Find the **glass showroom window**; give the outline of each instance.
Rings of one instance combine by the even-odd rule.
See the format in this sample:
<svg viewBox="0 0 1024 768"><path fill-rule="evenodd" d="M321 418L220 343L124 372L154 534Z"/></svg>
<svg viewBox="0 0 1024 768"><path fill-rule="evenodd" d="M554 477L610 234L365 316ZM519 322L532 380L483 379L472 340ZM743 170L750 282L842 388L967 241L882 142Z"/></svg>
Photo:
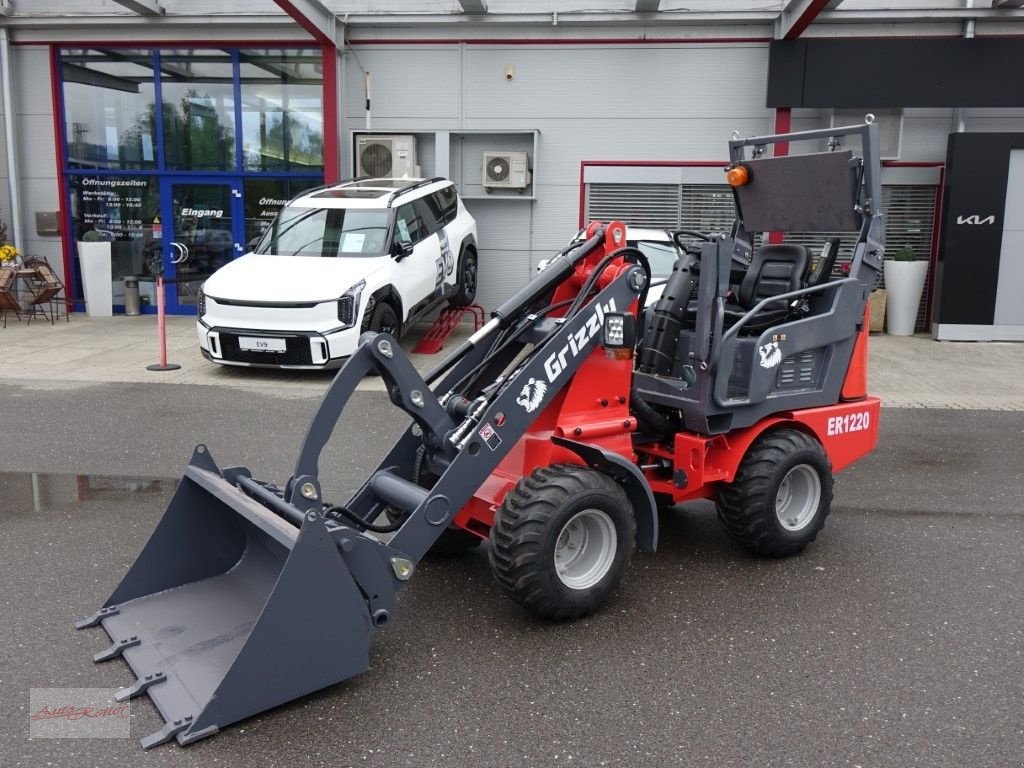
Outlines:
<svg viewBox="0 0 1024 768"><path fill-rule="evenodd" d="M161 106L167 170L229 171L236 170L233 65L229 52L215 50L161 51L160 60L161 84Z"/></svg>
<svg viewBox="0 0 1024 768"><path fill-rule="evenodd" d="M112 273L115 303L120 303L123 296L123 277L127 275L147 275L151 273L150 259L161 259L159 231L154 238L154 223L159 221L159 186L155 176L76 174L68 177L74 240L98 240L111 243Z"/></svg>
<svg viewBox="0 0 1024 768"><path fill-rule="evenodd" d="M158 145L156 131L153 65L151 52L124 50L113 51L69 50L63 53L62 66L67 164L69 168L123 170L154 169L157 164Z"/></svg>
<svg viewBox="0 0 1024 768"><path fill-rule="evenodd" d="M245 179L244 190L245 242L250 249L254 240L260 237L283 206L302 191L321 185L320 178L289 178L251 177Z"/></svg>
<svg viewBox="0 0 1024 768"><path fill-rule="evenodd" d="M320 54L295 50L273 51L243 49L240 53L240 69L242 112L242 149L244 170L259 172L323 172L323 135L322 66Z"/></svg>

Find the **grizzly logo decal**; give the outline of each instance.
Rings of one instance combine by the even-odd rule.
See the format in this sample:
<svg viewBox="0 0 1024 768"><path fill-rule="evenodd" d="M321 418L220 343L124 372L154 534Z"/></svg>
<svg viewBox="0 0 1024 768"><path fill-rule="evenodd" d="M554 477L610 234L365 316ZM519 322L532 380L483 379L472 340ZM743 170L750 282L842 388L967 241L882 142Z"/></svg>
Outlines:
<svg viewBox="0 0 1024 768"><path fill-rule="evenodd" d="M781 363L783 357L777 341L773 341L763 345L759 348L760 360L760 364L762 368L769 369L776 367Z"/></svg>
<svg viewBox="0 0 1024 768"><path fill-rule="evenodd" d="M534 412L542 402L547 390L547 384L542 380L530 378L528 382L524 385L516 401L521 406L529 413Z"/></svg>

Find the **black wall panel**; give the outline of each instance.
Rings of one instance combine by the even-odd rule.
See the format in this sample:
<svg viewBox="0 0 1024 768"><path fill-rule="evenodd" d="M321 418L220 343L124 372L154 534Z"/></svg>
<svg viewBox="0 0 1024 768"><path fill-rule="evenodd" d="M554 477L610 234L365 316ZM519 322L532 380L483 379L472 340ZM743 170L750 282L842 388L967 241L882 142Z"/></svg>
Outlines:
<svg viewBox="0 0 1024 768"><path fill-rule="evenodd" d="M994 315L1008 178L1010 150L1024 148L1024 133L954 133L949 138L946 165L945 188L932 317L932 323L991 325Z"/></svg>
<svg viewBox="0 0 1024 768"><path fill-rule="evenodd" d="M767 107L855 108L916 107L1024 107L1024 42L1018 38L967 38L882 39L878 38L856 38L777 40L770 44L767 98Z"/></svg>

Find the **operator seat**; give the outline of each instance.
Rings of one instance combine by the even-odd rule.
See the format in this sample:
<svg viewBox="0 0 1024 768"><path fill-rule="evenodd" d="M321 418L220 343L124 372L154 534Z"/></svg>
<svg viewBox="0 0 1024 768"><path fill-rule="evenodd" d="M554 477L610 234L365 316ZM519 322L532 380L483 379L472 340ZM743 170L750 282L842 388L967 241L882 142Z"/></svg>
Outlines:
<svg viewBox="0 0 1024 768"><path fill-rule="evenodd" d="M725 328L730 327L740 320L747 312L764 299L804 287L808 278L810 258L807 248L798 244L783 243L762 246L755 251L738 290L736 304L725 304ZM792 309L784 299L766 305L743 326L740 332L759 333L768 327L783 321Z"/></svg>

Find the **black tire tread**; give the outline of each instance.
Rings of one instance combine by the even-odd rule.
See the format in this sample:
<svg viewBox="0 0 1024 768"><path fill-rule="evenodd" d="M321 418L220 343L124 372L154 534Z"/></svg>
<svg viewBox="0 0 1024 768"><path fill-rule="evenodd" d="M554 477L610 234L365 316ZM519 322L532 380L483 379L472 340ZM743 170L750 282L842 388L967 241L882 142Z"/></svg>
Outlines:
<svg viewBox="0 0 1024 768"><path fill-rule="evenodd" d="M767 557L785 557L798 553L814 540L824 524L831 507L833 484L830 462L819 442L809 435L796 429L783 428L770 431L756 439L741 462L733 482L722 487L717 495L716 506L719 519L728 534L750 552ZM810 452L821 457L829 469L822 481L823 511L815 521L797 537L783 537L772 523L775 514L773 495L769 493L778 466L796 453Z"/></svg>
<svg viewBox="0 0 1024 768"><path fill-rule="evenodd" d="M471 305L475 300L479 285L479 261L476 251L470 246L465 246L462 251L457 264L458 276L458 281L455 293L449 301L450 306L457 308L462 308ZM476 264L476 280L472 296L467 295L463 279L464 260L469 257L473 258Z"/></svg>
<svg viewBox="0 0 1024 768"><path fill-rule="evenodd" d="M535 614L555 620L577 618L597 610L598 604L583 606L568 606L558 601L543 587L544 573L550 566L541 550L547 521L573 497L582 492L598 490L606 494L624 509L631 510L627 496L619 484L603 473L576 464L557 464L539 468L521 478L513 490L507 494L495 517L490 533L489 557L493 573L499 586L518 602ZM618 544L627 547L624 568L635 547L636 524L632 514L628 514L627 535Z"/></svg>

